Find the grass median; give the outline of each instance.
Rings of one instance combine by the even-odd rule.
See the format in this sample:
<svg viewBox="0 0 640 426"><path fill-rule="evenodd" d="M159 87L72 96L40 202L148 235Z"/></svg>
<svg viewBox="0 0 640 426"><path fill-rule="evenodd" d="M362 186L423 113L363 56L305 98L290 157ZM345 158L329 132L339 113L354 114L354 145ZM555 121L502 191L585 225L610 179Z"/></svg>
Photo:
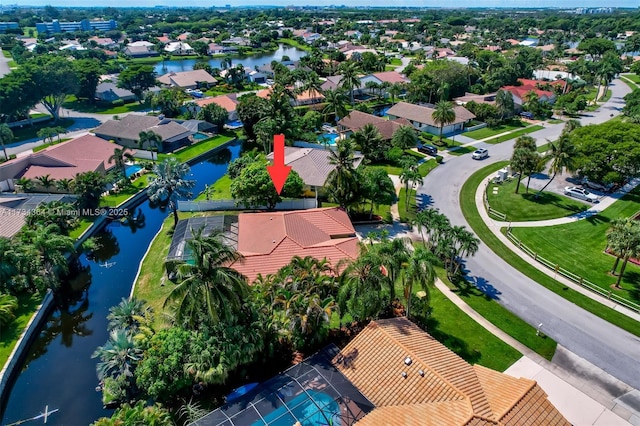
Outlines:
<svg viewBox="0 0 640 426"><path fill-rule="evenodd" d="M24 294L18 296L18 307L14 313L15 319L7 325L0 328L0 366L4 366L7 361L9 356L13 350L20 336L24 331L27 324L35 313L37 308L42 302L42 296L37 294Z"/></svg>
<svg viewBox="0 0 640 426"><path fill-rule="evenodd" d="M464 184L460 193L460 203L463 214L471 227L474 231L490 249L510 265L541 285L591 313L635 335L640 337L640 329L638 322L576 291L569 288L550 277L530 264L503 244L492 232L484 222L480 216L475 203L475 191L485 177L506 166L508 162L504 161L492 164L474 173Z"/></svg>
<svg viewBox="0 0 640 426"><path fill-rule="evenodd" d="M166 154L162 153L158 154L158 160L161 161L167 158L173 157L182 162L186 162L193 159L230 141L235 138L235 135L227 134L221 134L193 144L172 154Z"/></svg>

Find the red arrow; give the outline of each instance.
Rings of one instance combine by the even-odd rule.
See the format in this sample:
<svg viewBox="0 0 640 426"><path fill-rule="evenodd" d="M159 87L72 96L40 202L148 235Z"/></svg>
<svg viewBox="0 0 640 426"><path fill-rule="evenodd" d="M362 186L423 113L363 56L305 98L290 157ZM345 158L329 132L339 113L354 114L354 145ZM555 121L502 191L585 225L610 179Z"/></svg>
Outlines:
<svg viewBox="0 0 640 426"><path fill-rule="evenodd" d="M272 180L278 194L279 196L291 170L291 166L285 166L284 161L284 149L285 139L283 134L274 135L274 159L273 166L267 166L267 170Z"/></svg>

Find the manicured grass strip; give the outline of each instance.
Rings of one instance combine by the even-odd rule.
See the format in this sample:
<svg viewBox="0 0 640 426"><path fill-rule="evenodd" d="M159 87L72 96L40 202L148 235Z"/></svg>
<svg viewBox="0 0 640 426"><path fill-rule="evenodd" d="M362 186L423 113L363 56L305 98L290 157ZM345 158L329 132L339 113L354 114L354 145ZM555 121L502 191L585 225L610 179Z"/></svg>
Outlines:
<svg viewBox="0 0 640 426"><path fill-rule="evenodd" d="M216 200L220 199L229 200L233 198L231 195L230 188L232 181L228 174L224 174L220 179L213 183L214 192L210 195L210 199ZM203 192L196 197L195 201L202 200L206 200L206 194Z"/></svg>
<svg viewBox="0 0 640 426"><path fill-rule="evenodd" d="M484 139L493 136L506 132L515 130L520 129L526 127L526 124L519 121L514 121L514 122L503 124L493 128L486 127L476 130L464 133L464 136L466 136L476 140Z"/></svg>
<svg viewBox="0 0 640 426"><path fill-rule="evenodd" d="M487 187L487 199L491 207L500 212L507 214L507 221L511 222L544 220L558 218L581 212L586 210L591 206L571 198L554 193L544 192L536 199L537 190L530 189L528 194L526 190L527 177L524 177L520 185L519 194L514 193L517 183L517 179L501 184L489 184ZM493 191L497 187L497 192Z"/></svg>
<svg viewBox="0 0 640 426"><path fill-rule="evenodd" d="M290 46L295 47L299 49L307 51L311 51L312 47L305 44L303 44L298 41L294 39L286 38L281 38L276 41Z"/></svg>
<svg viewBox="0 0 640 426"><path fill-rule="evenodd" d="M162 153L158 154L158 160L161 161L166 158L173 157L178 159L179 161L184 162L188 161L217 147L233 139L233 137L221 134L191 145L173 154L166 154Z"/></svg>
<svg viewBox="0 0 640 426"><path fill-rule="evenodd" d="M640 84L640 75L634 74L625 74L620 77L625 78L626 78L637 84Z"/></svg>
<svg viewBox="0 0 640 426"><path fill-rule="evenodd" d="M400 221L406 223L410 223L414 221L416 217L417 210L416 203L416 191L413 189L409 189L408 206L407 209L406 192L404 186L400 191L398 198L398 209L400 217Z"/></svg>
<svg viewBox="0 0 640 426"><path fill-rule="evenodd" d="M114 207L119 205L138 192L143 189L147 187L155 175L148 173L139 177L132 182L131 186L124 189L117 193L110 194L101 198L100 206L105 207Z"/></svg>
<svg viewBox="0 0 640 426"><path fill-rule="evenodd" d="M399 58L391 58L390 63L390 65L398 66L402 65L402 60Z"/></svg>
<svg viewBox="0 0 640 426"><path fill-rule="evenodd" d="M495 300L487 296L478 289L470 284L464 287L459 288L453 284L447 279L445 271L441 268L436 268L436 271L441 280L472 308L490 322L504 332L532 350L547 359L551 360L555 352L557 344L554 340L547 336L543 337L536 335L536 329L517 316L506 309Z"/></svg>
<svg viewBox="0 0 640 426"><path fill-rule="evenodd" d="M50 142L45 144L43 144L32 149L33 153L41 151L51 146L71 140L73 138L64 138L59 141L59 143L56 139L54 142Z"/></svg>
<svg viewBox="0 0 640 426"><path fill-rule="evenodd" d="M460 156L474 151L476 150L476 147L472 146L462 146L452 149L448 150L449 154L456 156Z"/></svg>
<svg viewBox="0 0 640 426"><path fill-rule="evenodd" d="M43 128L48 127L58 126L66 128L70 127L75 122L71 119L61 119L56 123L52 120L41 122L35 123L31 126L27 125L21 128L13 128L12 130L14 137L13 142L21 142L30 139L35 139L37 138L42 139L37 136L37 132Z"/></svg>
<svg viewBox="0 0 640 426"><path fill-rule="evenodd" d="M616 258L603 252L607 244L607 233L614 219L630 217L640 210L640 189L626 195L601 213L591 218L567 224L539 228L513 228L513 234L527 246L544 258L554 264L558 264L565 269L597 285L606 292L611 291L617 295L638 304L640 300L640 268L629 261L621 283L622 290L612 289L611 285L616 282L617 276L610 276L609 272L614 264Z"/></svg>
<svg viewBox="0 0 640 426"><path fill-rule="evenodd" d="M68 109L75 111L87 113L106 114L122 114L134 111L140 111L149 109L149 105L141 104L137 101L118 106L113 106L100 102L91 104L85 101L80 101L74 96L68 96L63 106Z"/></svg>
<svg viewBox="0 0 640 426"><path fill-rule="evenodd" d="M484 142L491 144L495 144L503 142L509 140L514 139L520 136L532 133L539 130L543 129L543 126L539 125L535 125L511 133L494 138L490 139Z"/></svg>
<svg viewBox="0 0 640 426"><path fill-rule="evenodd" d="M611 89L607 89L607 90L603 96L599 99L600 102L604 102L608 101L611 97L612 95L612 91Z"/></svg>
<svg viewBox="0 0 640 426"><path fill-rule="evenodd" d="M431 160L426 161L418 166L418 171L422 177L424 177L432 170L438 166L438 162L434 159L429 159Z"/></svg>
<svg viewBox="0 0 640 426"><path fill-rule="evenodd" d="M483 178L507 165L507 161L492 164L474 173L464 184L460 193L460 202L462 211L468 223L474 231L490 249L513 267L551 291L563 297L569 301L603 319L635 335L640 337L640 328L638 322L567 287L543 273L515 254L496 237L482 220L475 205L475 191Z"/></svg>
<svg viewBox="0 0 640 426"><path fill-rule="evenodd" d="M36 310L38 306L42 301L42 296L35 294L25 294L18 296L18 308L14 313L16 318L7 325L0 328L0 366L4 366L16 344L18 339Z"/></svg>
<svg viewBox="0 0 640 426"><path fill-rule="evenodd" d="M92 217L84 217L80 219L80 223L78 227L72 231L70 232L69 236L74 239L78 239L82 233L86 231L93 223L96 218L95 216L90 216Z"/></svg>

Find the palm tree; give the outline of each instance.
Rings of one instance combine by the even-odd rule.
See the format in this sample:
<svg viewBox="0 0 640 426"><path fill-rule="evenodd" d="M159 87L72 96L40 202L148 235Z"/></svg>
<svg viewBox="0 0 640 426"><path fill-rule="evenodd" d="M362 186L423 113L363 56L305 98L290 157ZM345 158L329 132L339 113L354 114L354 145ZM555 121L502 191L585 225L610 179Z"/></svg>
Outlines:
<svg viewBox="0 0 640 426"><path fill-rule="evenodd" d="M619 288L628 261L630 257L640 255L640 223L632 218L618 218L613 221L612 226L607 235L608 247L616 257L611 273L615 275L619 260L623 257L623 263L615 286Z"/></svg>
<svg viewBox="0 0 640 426"><path fill-rule="evenodd" d="M406 125L402 125L396 129L392 137L392 142L393 146L398 147L402 149L406 149L415 148L417 141L417 137L415 128L411 126Z"/></svg>
<svg viewBox="0 0 640 426"><path fill-rule="evenodd" d="M65 235L61 235L60 231L57 225L51 224L46 226L39 224L32 228L26 228L21 231L26 251L31 258L35 260L33 264L34 269L39 271L39 277L43 285L56 290L59 283L58 278L58 271L66 273L68 270L67 254L75 254L74 239Z"/></svg>
<svg viewBox="0 0 640 426"><path fill-rule="evenodd" d="M338 294L338 299L341 311L350 313L355 320L374 319L388 304L388 300L385 296L383 290L388 280L384 275L380 256L361 245L360 255L356 260L349 262L340 275L340 288Z"/></svg>
<svg viewBox="0 0 640 426"><path fill-rule="evenodd" d="M514 101L512 92L505 90L500 89L496 94L496 96L495 103L496 101L496 106L500 114L500 119L503 120L509 117L513 114L514 110Z"/></svg>
<svg viewBox="0 0 640 426"><path fill-rule="evenodd" d="M193 230L193 238L187 241L187 246L192 255L189 262L182 263L177 266L177 275L178 283L168 296L164 303L165 307L172 304L176 304L176 314L175 319L178 324L186 324L190 327L195 327L202 315L207 315L206 319L214 323L232 318L239 313L243 301L248 292L246 280L242 274L228 266L240 258L240 254L224 242L222 238L222 232L218 231L208 236L202 236L203 229Z"/></svg>
<svg viewBox="0 0 640 426"><path fill-rule="evenodd" d="M340 81L340 87L349 92L352 106L354 105L354 90L361 87L361 84L359 76L359 67L357 63L353 62L346 62L341 65L340 69L340 73L342 77Z"/></svg>
<svg viewBox="0 0 640 426"><path fill-rule="evenodd" d="M537 192L535 196L538 197L554 179L558 173L562 173L565 169L570 172L574 170L575 160L577 153L575 146L568 135L566 133L561 135L559 139L554 143L550 143L550 153L545 160L551 159L551 164L549 170L552 174L552 176L548 182Z"/></svg>
<svg viewBox="0 0 640 426"><path fill-rule="evenodd" d="M4 155L4 158L8 160L9 156L6 149L6 144L12 142L14 137L13 133L7 124L0 124L0 144L2 147Z"/></svg>
<svg viewBox="0 0 640 426"><path fill-rule="evenodd" d="M55 179L52 179L49 174L45 174L47 175L40 176L35 178L36 181L43 187L45 191L49 193L49 189L54 186L55 186Z"/></svg>
<svg viewBox="0 0 640 426"><path fill-rule="evenodd" d="M58 190L64 192L70 192L71 190L71 186L73 181L74 180L66 178L62 178L64 179L59 179L55 181L55 185Z"/></svg>
<svg viewBox="0 0 640 426"><path fill-rule="evenodd" d="M423 181L422 177L420 173L415 165L411 165L403 168L399 177L400 181L405 187L405 205L406 211L409 211L409 204L410 188L413 189L417 185L422 185Z"/></svg>
<svg viewBox="0 0 640 426"><path fill-rule="evenodd" d="M132 380L134 371L137 364L142 358L143 353L142 349L136 347L133 337L128 332L123 329L115 329L110 332L109 338L104 346L99 346L94 352L91 357L101 359L96 368L98 377L101 380L112 377L116 378L124 375L130 383Z"/></svg>
<svg viewBox="0 0 640 426"><path fill-rule="evenodd" d="M17 268L18 260L16 257L16 253L13 241L5 237L0 237L0 282L3 286L7 286L12 276L17 273Z"/></svg>
<svg viewBox="0 0 640 426"><path fill-rule="evenodd" d="M15 179L15 184L20 187L21 187L24 192L30 192L34 189L34 184L32 180L26 177L22 177L16 180Z"/></svg>
<svg viewBox="0 0 640 426"><path fill-rule="evenodd" d="M409 239L405 238L395 238L390 240L385 240L374 247L377 254L381 260L381 264L386 272L382 272L384 276L386 273L386 281L389 288L391 303L396 299L395 284L401 275L403 270L410 258L410 248L411 243Z"/></svg>
<svg viewBox="0 0 640 426"><path fill-rule="evenodd" d="M333 90L329 89L329 90L324 91L325 101L325 106L322 112L327 115L334 114L335 118L335 121L347 115L347 110L345 106L347 99L342 90Z"/></svg>
<svg viewBox="0 0 640 426"><path fill-rule="evenodd" d="M186 163L181 163L175 158L169 158L158 164L154 165L153 171L156 176L151 182L147 190L147 194L152 202L167 202L174 216L174 227L178 221L177 206L177 200L183 198L190 198L192 195L190 189L195 186L195 181L186 179L184 177L190 173L190 168Z"/></svg>
<svg viewBox="0 0 640 426"><path fill-rule="evenodd" d="M456 114L452 103L448 101L440 101L435 104L435 108L432 114L432 118L435 123L438 124L440 129L439 134L439 141L442 145L442 138L443 130L444 126L455 122Z"/></svg>
<svg viewBox="0 0 640 426"><path fill-rule="evenodd" d="M152 131L142 131L139 133L138 146L143 150L145 146L149 146L151 153L151 158L155 163L154 153L158 151L161 146L162 142L162 137L156 133Z"/></svg>
<svg viewBox="0 0 640 426"><path fill-rule="evenodd" d="M515 192L518 194L520 183L525 173L526 173L530 176L539 163L539 155L537 151L535 139L528 135L524 135L515 140L514 149L511 159L511 167L519 173Z"/></svg>
<svg viewBox="0 0 640 426"><path fill-rule="evenodd" d="M359 146L362 153L369 161L379 161L384 159L387 148L378 128L373 123L368 123L352 134L351 139Z"/></svg>
<svg viewBox="0 0 640 426"><path fill-rule="evenodd" d="M407 263L403 279L404 283L404 290L406 302L406 316L410 318L411 301L414 285L419 285L421 289L429 296L429 287L434 284L436 275L433 267L437 260L432 253L423 247L418 247L412 254Z"/></svg>
<svg viewBox="0 0 640 426"><path fill-rule="evenodd" d="M134 335L140 325L148 323L148 322L145 318L151 317L151 309L144 301L134 298L129 299L123 298L119 304L110 308L107 318L109 321L108 330L122 329L130 332Z"/></svg>
<svg viewBox="0 0 640 426"><path fill-rule="evenodd" d="M15 317L15 311L18 307L18 302L17 298L13 296L8 294L4 294L0 293L0 326L6 325L12 321Z"/></svg>
<svg viewBox="0 0 640 426"><path fill-rule="evenodd" d="M306 73L304 79L300 88L300 92L308 92L309 97L313 99L315 103L319 96L322 92L321 85L322 87L322 82L314 71Z"/></svg>
<svg viewBox="0 0 640 426"><path fill-rule="evenodd" d="M356 188L357 184L356 177L356 173L353 164L354 159L353 148L353 144L350 138L337 143L337 150L330 150L329 160L329 164L336 167L328 175L326 187L329 193L329 198L340 205L341 208L346 209L353 202L357 192Z"/></svg>
<svg viewBox="0 0 640 426"><path fill-rule="evenodd" d="M114 155L110 156L108 160L109 164L115 163L115 167L121 171L123 177L126 177L126 161L133 161L134 159L133 155L129 152L127 148L114 148Z"/></svg>
<svg viewBox="0 0 640 426"><path fill-rule="evenodd" d="M401 94L404 89L404 85L401 83L394 83L388 88L387 92L391 97L391 102L393 106L395 103L395 98Z"/></svg>
<svg viewBox="0 0 640 426"><path fill-rule="evenodd" d="M455 275L459 270L462 262L462 258L469 256L473 256L478 252L480 240L463 226L461 227L457 226L452 228L453 231L454 243L456 250L455 256L452 263L454 265L451 272Z"/></svg>

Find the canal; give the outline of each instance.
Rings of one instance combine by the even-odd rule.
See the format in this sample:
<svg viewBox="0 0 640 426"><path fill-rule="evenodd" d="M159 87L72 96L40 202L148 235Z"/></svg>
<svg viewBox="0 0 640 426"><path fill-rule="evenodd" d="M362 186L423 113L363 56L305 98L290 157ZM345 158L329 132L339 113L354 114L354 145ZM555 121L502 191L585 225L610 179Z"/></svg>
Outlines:
<svg viewBox="0 0 640 426"><path fill-rule="evenodd" d="M3 396L3 409L0 423L4 425L33 417L44 411L45 407L60 410L49 418L47 424L58 425L87 425L103 416L111 416L112 410L102 409L101 393L94 391L97 385L96 366L98 360L90 358L95 349L107 341L107 318L109 308L119 303L122 298L129 296L140 262L153 238L170 212L151 205L147 200L136 208L137 223L129 226L116 222L111 223L96 235L102 246L90 259L83 255L80 260L85 270L69 283L78 290L76 298L63 307L56 308L41 326L40 333L30 346L28 354L20 365L22 369L7 390L8 396ZM192 166L190 178L197 182L193 191L194 196L204 190L205 184L213 183L225 173L229 162L239 156L241 145L236 142Z"/></svg>
<svg viewBox="0 0 640 426"><path fill-rule="evenodd" d="M278 49L273 52L242 57L243 56L231 56L232 66L242 64L245 69L253 69L257 66L261 66L266 64L270 64L272 60L281 61L284 56L288 56L292 61L296 61L307 54L307 52L297 48L286 45L279 44ZM222 69L222 65L223 58L214 58L207 60L190 59L178 60L168 60L163 62L160 58L154 68L158 75L162 75L170 72L191 71L195 63L206 61L211 67Z"/></svg>

